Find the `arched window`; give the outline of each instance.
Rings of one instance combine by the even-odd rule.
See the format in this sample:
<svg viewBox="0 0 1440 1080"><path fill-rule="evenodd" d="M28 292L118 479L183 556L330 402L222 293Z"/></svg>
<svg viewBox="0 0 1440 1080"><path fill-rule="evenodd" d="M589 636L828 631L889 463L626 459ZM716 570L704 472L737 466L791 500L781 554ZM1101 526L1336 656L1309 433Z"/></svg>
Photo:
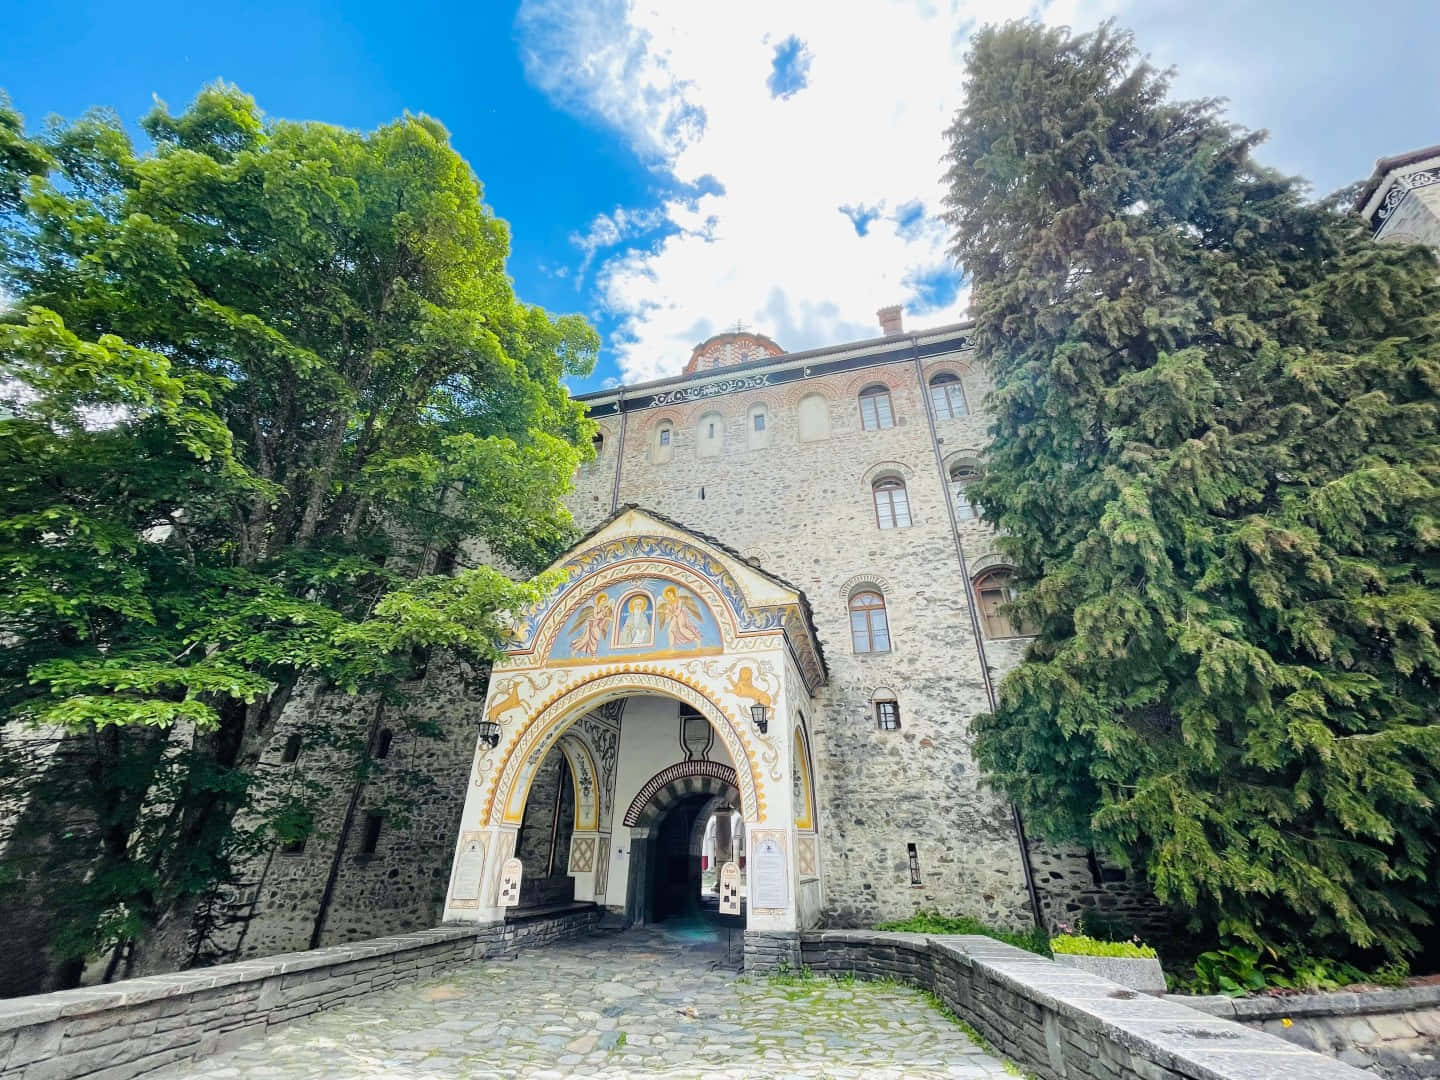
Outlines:
<svg viewBox="0 0 1440 1080"><path fill-rule="evenodd" d="M962 383L957 376L947 373L935 375L930 381L930 394L937 420L944 420L968 415L968 407Z"/></svg>
<svg viewBox="0 0 1440 1080"><path fill-rule="evenodd" d="M950 477L957 519L962 520L973 520L979 518L979 509L969 491L969 486L981 477L977 465L962 462L951 467Z"/></svg>
<svg viewBox="0 0 1440 1080"><path fill-rule="evenodd" d="M894 427L894 414L888 387L876 384L868 387L861 391L859 398L863 429L869 431Z"/></svg>
<svg viewBox="0 0 1440 1080"><path fill-rule="evenodd" d="M890 651L890 639L884 599L879 592L866 590L855 593L849 602L853 652L858 653L881 653Z"/></svg>
<svg viewBox="0 0 1440 1080"><path fill-rule="evenodd" d="M723 450L725 430L724 419L718 412L710 412L700 418L697 434L697 448L699 456L719 456Z"/></svg>
<svg viewBox="0 0 1440 1080"><path fill-rule="evenodd" d="M902 480L895 477L887 477L876 481L872 489L878 527L883 530L909 527L912 523L906 488Z"/></svg>
<svg viewBox="0 0 1440 1080"><path fill-rule="evenodd" d="M748 448L753 449L761 449L770 445L772 424L767 406L763 404L755 404L750 407L747 413L746 436Z"/></svg>
<svg viewBox="0 0 1440 1080"><path fill-rule="evenodd" d="M602 432L597 432L592 438L592 444L595 454L595 460L600 459L603 454L604 448L604 436Z"/></svg>
<svg viewBox="0 0 1440 1080"><path fill-rule="evenodd" d="M830 414L827 400L821 394L809 394L801 399L797 408L799 436L801 441L814 441L826 438L830 435Z"/></svg>
<svg viewBox="0 0 1440 1080"><path fill-rule="evenodd" d="M1015 622L1003 609L1015 599L1018 594L1014 584L1014 573L1007 568L999 567L984 572L975 581L975 589L979 605L979 611L983 630L987 638L1004 638L1033 635L1037 631L1026 624Z"/></svg>

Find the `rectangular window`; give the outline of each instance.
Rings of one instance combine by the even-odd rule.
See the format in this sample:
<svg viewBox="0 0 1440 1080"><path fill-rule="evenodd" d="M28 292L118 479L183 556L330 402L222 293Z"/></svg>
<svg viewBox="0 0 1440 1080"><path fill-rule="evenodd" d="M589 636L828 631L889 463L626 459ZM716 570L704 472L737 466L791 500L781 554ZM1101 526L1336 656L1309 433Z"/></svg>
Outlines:
<svg viewBox="0 0 1440 1080"><path fill-rule="evenodd" d="M670 429L666 428L660 430L659 435L659 444L662 446L666 446L670 445L671 435Z"/></svg>
<svg viewBox="0 0 1440 1080"><path fill-rule="evenodd" d="M298 855L303 853L306 845L306 841L304 837L287 842L280 849L282 854L289 855Z"/></svg>
<svg viewBox="0 0 1440 1080"><path fill-rule="evenodd" d="M881 700L875 703L877 720L879 729L889 731L899 730L901 726L898 702Z"/></svg>
<svg viewBox="0 0 1440 1080"><path fill-rule="evenodd" d="M754 429L757 433L765 430L765 417L763 413L757 413L754 417Z"/></svg>
<svg viewBox="0 0 1440 1080"><path fill-rule="evenodd" d="M920 886L923 884L921 880L917 848L913 842L907 845L911 885L914 886Z"/></svg>
<svg viewBox="0 0 1440 1080"><path fill-rule="evenodd" d="M383 821L383 814L375 811L367 812L364 823L364 832L361 853L367 855L374 854L377 849Z"/></svg>

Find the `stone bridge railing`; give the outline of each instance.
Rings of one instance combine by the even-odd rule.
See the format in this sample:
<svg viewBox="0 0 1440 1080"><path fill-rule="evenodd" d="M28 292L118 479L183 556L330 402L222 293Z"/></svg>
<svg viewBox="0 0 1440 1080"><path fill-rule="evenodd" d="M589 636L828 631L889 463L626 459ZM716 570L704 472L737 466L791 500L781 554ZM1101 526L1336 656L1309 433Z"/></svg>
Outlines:
<svg viewBox="0 0 1440 1080"><path fill-rule="evenodd" d="M863 978L891 977L933 992L1008 1058L1047 1080L1374 1080L1372 1075L1230 1020L1214 1017L1167 999L1140 994L1109 981L985 937L949 937L867 931L816 931L793 935L746 934L746 967L753 971L781 962L829 975L852 973Z"/></svg>
<svg viewBox="0 0 1440 1080"><path fill-rule="evenodd" d="M83 1077L124 1080L173 1062L200 1057L264 1034L269 1029L403 981L428 977L466 964L591 931L603 913L592 905L485 925L456 925L331 947L34 996L0 1000L0 1080L66 1080Z"/></svg>

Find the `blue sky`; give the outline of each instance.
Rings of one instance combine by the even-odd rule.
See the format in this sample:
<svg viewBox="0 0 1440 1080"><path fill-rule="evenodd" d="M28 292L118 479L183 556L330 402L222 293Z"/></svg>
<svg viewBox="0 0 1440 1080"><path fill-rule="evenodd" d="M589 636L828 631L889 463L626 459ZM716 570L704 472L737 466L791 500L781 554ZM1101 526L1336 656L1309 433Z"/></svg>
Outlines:
<svg viewBox="0 0 1440 1080"><path fill-rule="evenodd" d="M521 297L556 311L581 311L600 328L605 341L600 367L578 390L676 373L697 341L739 321L795 350L874 334L876 308L903 302L909 327L963 318L968 293L944 257L944 230L938 223L940 130L959 103L966 34L985 21L1030 15L1087 30L1108 15L1132 29L1155 62L1178 67L1177 94L1228 97L1233 121L1272 132L1261 159L1311 180L1318 194L1369 174L1375 158L1440 142L1440 4L1411 0L1375 7L1321 0L1209 0L917 0L913 3L747 0L701 5L678 0L561 0L318 4L38 3L10 6L0 40L0 84L31 123L105 104L133 124L157 96L180 109L204 82L224 77L253 94L270 115L370 128L408 109L440 118L485 185L487 202L513 226L511 270Z"/></svg>

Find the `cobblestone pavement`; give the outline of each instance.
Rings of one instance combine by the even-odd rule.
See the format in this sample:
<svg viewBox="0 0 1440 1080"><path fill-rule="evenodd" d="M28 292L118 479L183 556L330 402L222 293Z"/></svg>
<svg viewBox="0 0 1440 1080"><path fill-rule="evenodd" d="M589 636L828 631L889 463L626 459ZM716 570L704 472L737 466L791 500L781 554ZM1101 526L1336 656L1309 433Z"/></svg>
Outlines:
<svg viewBox="0 0 1440 1080"><path fill-rule="evenodd" d="M262 1040L150 1076L152 1080L303 1080L320 1077L396 1077L408 1080L473 1078L650 1077L750 1078L754 1077L913 1078L986 1078L1006 1076L1002 1062L980 1050L961 1029L910 988L820 979L787 982L738 976L727 960L727 941L706 928L667 924L525 951L514 959L478 963L429 982L400 986L276 1030ZM743 936L737 931L730 954L738 965Z"/></svg>

